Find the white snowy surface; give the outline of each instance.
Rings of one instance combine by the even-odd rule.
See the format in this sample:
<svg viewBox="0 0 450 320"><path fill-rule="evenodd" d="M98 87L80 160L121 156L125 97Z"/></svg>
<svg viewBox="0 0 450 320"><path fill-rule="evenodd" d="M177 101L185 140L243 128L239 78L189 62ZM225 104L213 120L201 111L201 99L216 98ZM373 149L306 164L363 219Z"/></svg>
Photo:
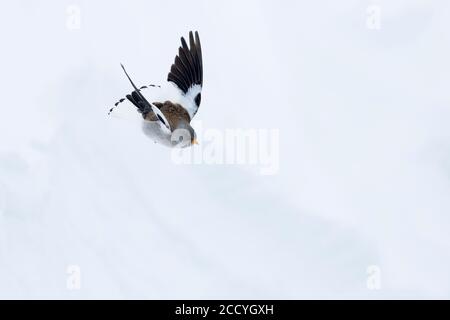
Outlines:
<svg viewBox="0 0 450 320"><path fill-rule="evenodd" d="M0 159L0 298L399 298L450 298L450 25L450 3L444 0L246 1L27 1L2 2L0 25L1 50ZM131 89L120 67L122 61L138 85L164 82L179 45L179 36L187 36L189 30L199 30L203 46L205 79L201 105L195 119L207 128L276 128L280 130L280 158L278 175L263 176L238 165L176 165L171 161L170 150L150 141L136 123L106 115L109 107ZM382 9L381 31L366 28L366 8L374 3ZM81 29L72 31L66 27L66 7L73 3L81 8ZM68 265L81 267L81 290L69 290L66 286ZM381 269L381 289L368 290L366 269L373 264Z"/></svg>

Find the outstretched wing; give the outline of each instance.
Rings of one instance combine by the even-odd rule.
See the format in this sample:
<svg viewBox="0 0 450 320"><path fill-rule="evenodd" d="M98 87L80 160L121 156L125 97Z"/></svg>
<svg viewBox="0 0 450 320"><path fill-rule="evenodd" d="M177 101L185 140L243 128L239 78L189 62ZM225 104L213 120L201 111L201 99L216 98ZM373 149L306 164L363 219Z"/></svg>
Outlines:
<svg viewBox="0 0 450 320"><path fill-rule="evenodd" d="M189 34L189 47L183 36L181 39L181 46L168 75L168 80L177 86L183 96L182 106L188 111L191 120L196 113L199 107L201 100L201 93L203 82L203 72L202 53L199 35L195 31L195 40L192 31Z"/></svg>

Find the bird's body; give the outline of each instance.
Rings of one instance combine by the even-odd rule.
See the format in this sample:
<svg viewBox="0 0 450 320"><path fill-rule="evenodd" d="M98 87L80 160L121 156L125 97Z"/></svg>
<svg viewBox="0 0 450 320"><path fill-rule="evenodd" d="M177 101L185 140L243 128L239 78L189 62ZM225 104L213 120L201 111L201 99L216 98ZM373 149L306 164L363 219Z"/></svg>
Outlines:
<svg viewBox="0 0 450 320"><path fill-rule="evenodd" d="M183 36L181 39L182 44L168 75L169 86L172 90L167 99L150 103L146 99L141 91L149 86L138 88L133 82L122 65L123 69L134 89L132 93L126 96L126 99L132 103L142 115L144 120L143 127L144 132L154 138L159 137L165 141L170 140L169 146L185 146L197 143L195 132L190 123L197 111L201 101L201 93L203 81L203 69L202 54L199 36L196 31L194 35L191 31L189 34L189 48ZM120 100L114 105L116 106L126 100L125 98Z"/></svg>

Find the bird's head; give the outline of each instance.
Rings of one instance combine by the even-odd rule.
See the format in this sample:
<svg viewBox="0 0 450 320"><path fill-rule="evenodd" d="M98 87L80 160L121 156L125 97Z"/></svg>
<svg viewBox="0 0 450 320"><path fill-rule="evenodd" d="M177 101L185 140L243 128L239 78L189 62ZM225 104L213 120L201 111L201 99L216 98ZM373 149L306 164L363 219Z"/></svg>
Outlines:
<svg viewBox="0 0 450 320"><path fill-rule="evenodd" d="M195 131L192 127L188 122L180 122L176 128L172 131L171 140L172 145L176 147L186 147L198 144L197 139L197 137Z"/></svg>

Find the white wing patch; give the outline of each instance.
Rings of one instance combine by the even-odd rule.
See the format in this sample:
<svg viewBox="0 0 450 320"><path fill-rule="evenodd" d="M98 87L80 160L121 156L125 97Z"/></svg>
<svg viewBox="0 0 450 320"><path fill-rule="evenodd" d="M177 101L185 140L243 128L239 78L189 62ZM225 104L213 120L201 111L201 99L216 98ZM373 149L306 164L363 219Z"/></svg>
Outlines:
<svg viewBox="0 0 450 320"><path fill-rule="evenodd" d="M170 131L171 131L170 125L169 122L159 108L158 108L151 103L150 103L152 110L157 116L162 124Z"/></svg>
<svg viewBox="0 0 450 320"><path fill-rule="evenodd" d="M196 103L195 100L196 96L202 91L202 86L198 84L191 86L188 90L186 94L173 83L171 83L176 90L178 94L173 96L171 100L172 102L180 104L188 113L191 119L192 121L192 119L196 113L199 107Z"/></svg>
<svg viewBox="0 0 450 320"><path fill-rule="evenodd" d="M161 110L151 103L149 102L150 106L151 106L152 110L157 116L162 124L170 131L171 131L170 125L168 120L167 119L161 111ZM141 95L144 96L147 101L150 101L149 100L145 95L147 94L141 91Z"/></svg>

